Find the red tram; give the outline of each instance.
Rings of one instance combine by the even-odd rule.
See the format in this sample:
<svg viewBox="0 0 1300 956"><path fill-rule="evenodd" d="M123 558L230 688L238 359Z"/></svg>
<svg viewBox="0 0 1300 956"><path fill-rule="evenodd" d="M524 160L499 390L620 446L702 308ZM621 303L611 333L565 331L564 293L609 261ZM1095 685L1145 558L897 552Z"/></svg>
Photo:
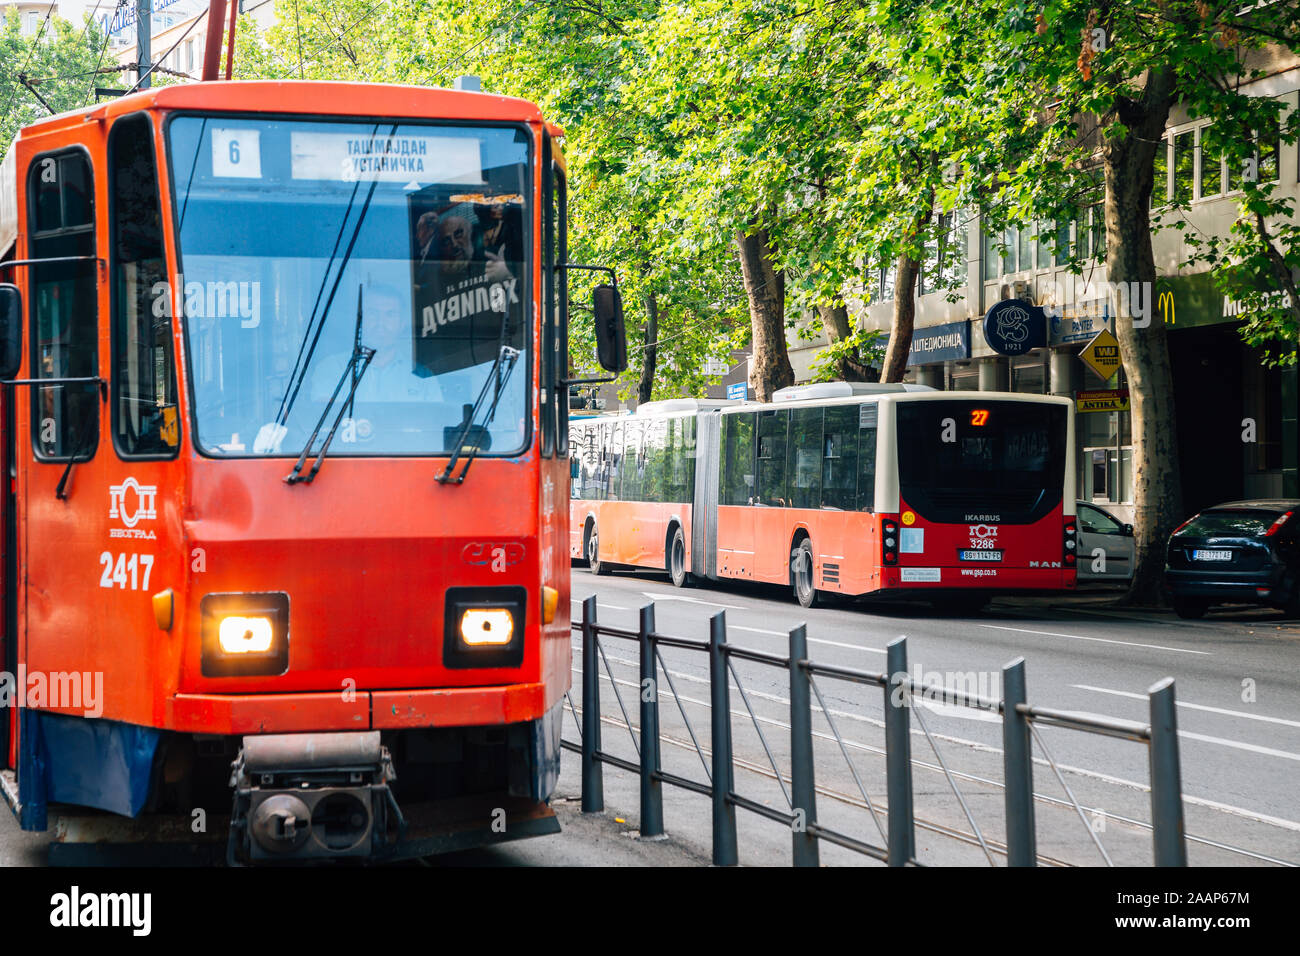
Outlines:
<svg viewBox="0 0 1300 956"><path fill-rule="evenodd" d="M0 486L3 563L4 792L25 830L46 830L52 814L78 819L90 837L126 817L192 832L219 829L229 859L240 862L423 854L559 829L547 804L559 771L561 704L570 682L564 164L551 127L531 102L474 92L343 83L211 82L147 90L26 127L5 157L0 182L0 446L9 478ZM625 366L617 288L601 286L595 299L605 365Z"/></svg>

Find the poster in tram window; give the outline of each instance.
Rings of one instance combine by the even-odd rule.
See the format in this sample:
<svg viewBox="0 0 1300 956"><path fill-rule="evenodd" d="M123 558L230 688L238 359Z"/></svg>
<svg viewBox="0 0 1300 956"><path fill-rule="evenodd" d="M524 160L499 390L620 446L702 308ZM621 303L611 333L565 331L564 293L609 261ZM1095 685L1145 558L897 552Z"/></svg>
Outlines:
<svg viewBox="0 0 1300 956"><path fill-rule="evenodd" d="M445 186L431 187L411 195L408 200L413 280L413 343L415 368L426 374L438 375L495 361L502 344L522 349L525 289L524 270L523 195L495 191L487 184L480 191L450 190Z"/></svg>

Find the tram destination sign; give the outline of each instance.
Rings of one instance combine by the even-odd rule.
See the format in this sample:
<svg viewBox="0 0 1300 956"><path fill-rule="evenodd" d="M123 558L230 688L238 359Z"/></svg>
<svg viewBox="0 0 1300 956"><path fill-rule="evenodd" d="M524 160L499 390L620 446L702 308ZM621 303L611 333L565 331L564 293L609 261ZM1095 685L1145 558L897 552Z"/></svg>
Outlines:
<svg viewBox="0 0 1300 956"><path fill-rule="evenodd" d="M389 181L410 182L416 186L434 181L446 184L483 185L479 139L474 138L404 134L394 135L360 135L349 133L294 131L291 135L291 175L296 180Z"/></svg>

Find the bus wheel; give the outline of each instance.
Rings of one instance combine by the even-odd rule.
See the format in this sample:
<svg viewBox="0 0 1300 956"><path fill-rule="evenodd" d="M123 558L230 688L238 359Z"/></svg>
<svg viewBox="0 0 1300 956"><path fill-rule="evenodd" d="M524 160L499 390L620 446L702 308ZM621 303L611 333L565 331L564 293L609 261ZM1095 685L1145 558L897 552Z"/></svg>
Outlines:
<svg viewBox="0 0 1300 956"><path fill-rule="evenodd" d="M686 571L684 533L680 525L676 525L668 548L667 567L673 585L679 588L689 586L692 582L692 575Z"/></svg>
<svg viewBox="0 0 1300 956"><path fill-rule="evenodd" d="M813 557L810 540L804 537L792 551L790 574L794 597L803 608L814 608L818 602L818 593L814 585Z"/></svg>
<svg viewBox="0 0 1300 956"><path fill-rule="evenodd" d="M587 555L589 567L593 574L600 576L608 575L610 573L608 564L599 560L599 546L597 525L593 524L588 537L587 550Z"/></svg>

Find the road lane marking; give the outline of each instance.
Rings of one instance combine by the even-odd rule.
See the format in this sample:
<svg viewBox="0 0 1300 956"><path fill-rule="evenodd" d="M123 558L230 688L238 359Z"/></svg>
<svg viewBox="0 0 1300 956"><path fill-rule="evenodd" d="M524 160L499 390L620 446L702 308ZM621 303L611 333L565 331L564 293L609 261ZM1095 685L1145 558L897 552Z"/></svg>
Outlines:
<svg viewBox="0 0 1300 956"><path fill-rule="evenodd" d="M1131 647L1153 649L1205 656L1214 656L1211 652L1202 651L1158 645L1060 633L986 624L980 624L979 627L1046 636L1052 636L1079 640L1105 643Z"/></svg>
<svg viewBox="0 0 1300 956"><path fill-rule="evenodd" d="M806 638L808 643L864 651L881 654L888 654L885 650L861 645L857 645L817 638ZM783 632L732 624L728 623L727 629L749 632L778 637L788 638L788 632Z"/></svg>
<svg viewBox="0 0 1300 956"><path fill-rule="evenodd" d="M614 610L629 610L629 608L622 606L610 604L598 601L598 607ZM583 603L581 599L571 598L571 602L580 606Z"/></svg>
<svg viewBox="0 0 1300 956"><path fill-rule="evenodd" d="M1300 721L1291 720L1263 715L1247 713L1228 709L1190 703L1182 700L1176 700L1176 704L1181 707L1208 712L1300 728ZM1149 695L1132 692L1128 692L1087 685L1071 685L1072 687L1111 695L1146 701Z"/></svg>
<svg viewBox="0 0 1300 956"><path fill-rule="evenodd" d="M667 593L641 591L643 595L652 599L665 600L670 600L735 610L750 610L749 608L704 600L687 596Z"/></svg>
<svg viewBox="0 0 1300 956"><path fill-rule="evenodd" d="M1300 761L1300 754L1279 750L1258 745L1245 743L1217 737L1179 730L1178 733L1179 737L1215 744L1278 758Z"/></svg>

